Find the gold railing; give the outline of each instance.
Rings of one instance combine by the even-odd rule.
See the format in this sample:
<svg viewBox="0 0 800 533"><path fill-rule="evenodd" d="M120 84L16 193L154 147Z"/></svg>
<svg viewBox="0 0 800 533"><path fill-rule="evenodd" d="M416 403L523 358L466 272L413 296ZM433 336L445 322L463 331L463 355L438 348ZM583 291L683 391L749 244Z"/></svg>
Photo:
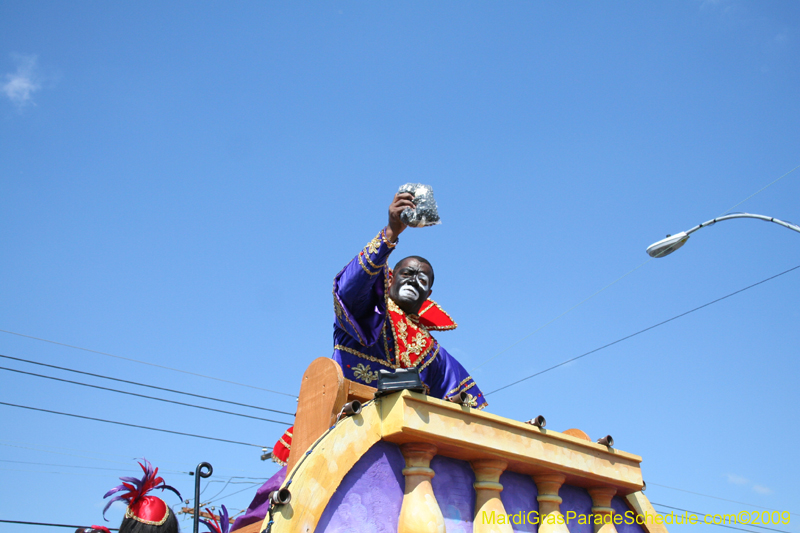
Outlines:
<svg viewBox="0 0 800 533"><path fill-rule="evenodd" d="M319 359L310 366L303 379L287 480L291 479L292 502L275 508L272 533L295 532L313 532L330 499L347 473L374 444L382 440L397 444L405 460L405 488L398 526L398 533L445 532L445 522L431 485L435 473L430 465L432 457L439 455L467 461L475 473L474 532L512 532L510 524L487 523L479 518L483 514L506 515L500 495L503 489L499 476L506 470L531 476L537 486L539 507L540 533L567 533L569 528L561 513L559 491L564 484L585 488L592 499L594 533L614 533L612 498L620 495L637 516L655 516L654 510L642 492L641 457L590 441L580 429L556 432L409 391L389 395L366 405L361 413L340 422L330 430L344 402L354 398L364 400L371 396L373 389L344 380L337 364L329 359ZM641 525L646 533L667 533L663 525L650 523ZM253 531L264 531L266 522Z"/></svg>

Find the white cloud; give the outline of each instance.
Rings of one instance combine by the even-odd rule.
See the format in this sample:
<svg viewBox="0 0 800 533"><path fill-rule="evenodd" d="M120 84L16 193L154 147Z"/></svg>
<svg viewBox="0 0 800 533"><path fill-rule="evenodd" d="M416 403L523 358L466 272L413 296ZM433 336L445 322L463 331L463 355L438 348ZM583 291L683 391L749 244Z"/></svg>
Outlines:
<svg viewBox="0 0 800 533"><path fill-rule="evenodd" d="M2 91L9 100L20 108L33 103L33 94L41 88L36 72L37 55L21 55L13 54L12 57L17 63L17 70L13 73L7 73L5 76L5 82L2 86Z"/></svg>
<svg viewBox="0 0 800 533"><path fill-rule="evenodd" d="M752 487L754 491L760 494L770 494L773 492L770 488L760 485L757 484Z"/></svg>
<svg viewBox="0 0 800 533"><path fill-rule="evenodd" d="M748 483L748 481L746 478L733 474L727 474L727 478L728 482L733 484L740 485L744 485Z"/></svg>

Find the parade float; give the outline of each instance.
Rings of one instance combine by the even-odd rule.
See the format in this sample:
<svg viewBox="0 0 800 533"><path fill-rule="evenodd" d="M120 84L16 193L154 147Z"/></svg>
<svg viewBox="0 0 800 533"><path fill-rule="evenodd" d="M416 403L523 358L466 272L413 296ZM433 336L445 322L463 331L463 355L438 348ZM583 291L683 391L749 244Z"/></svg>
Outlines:
<svg viewBox="0 0 800 533"><path fill-rule="evenodd" d="M407 390L377 394L378 389L345 379L340 366L330 358L314 360L303 376L286 476L269 496L269 510L264 519L236 529L236 533L300 533L367 532L429 533L538 531L566 533L665 533L666 529L643 492L644 485L640 467L641 457L614 448L610 436L595 443L582 431L574 428L561 432L546 429L544 419L522 422L487 413L453 401L442 400Z"/></svg>

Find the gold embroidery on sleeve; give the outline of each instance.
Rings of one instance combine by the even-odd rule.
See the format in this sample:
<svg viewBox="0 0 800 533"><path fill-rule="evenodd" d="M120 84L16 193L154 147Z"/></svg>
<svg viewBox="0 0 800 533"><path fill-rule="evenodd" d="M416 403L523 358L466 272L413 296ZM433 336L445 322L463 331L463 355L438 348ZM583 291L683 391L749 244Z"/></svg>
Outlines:
<svg viewBox="0 0 800 533"><path fill-rule="evenodd" d="M373 268L382 269L385 267L385 263L381 265L376 264L372 261L367 253L364 253L363 256L367 261Z"/></svg>
<svg viewBox="0 0 800 533"><path fill-rule="evenodd" d="M362 253L359 253L358 257L359 263L362 268L368 275L373 276L377 275L380 272L373 272L368 269L364 263L362 259L363 255Z"/></svg>
<svg viewBox="0 0 800 533"><path fill-rule="evenodd" d="M378 372L374 371L370 372L370 366L359 363L354 369L354 377L363 380L367 385L378 379Z"/></svg>
<svg viewBox="0 0 800 533"><path fill-rule="evenodd" d="M383 242L391 249L395 248L398 244L399 240L393 243L389 242L387 238L386 239L385 227L384 227L379 234L380 237Z"/></svg>
<svg viewBox="0 0 800 533"><path fill-rule="evenodd" d="M346 352L364 359L373 362L383 365L390 368L398 368L397 366L389 363L388 362L366 354L345 346L336 344L334 347L334 349Z"/></svg>
<svg viewBox="0 0 800 533"><path fill-rule="evenodd" d="M366 342L361 337L357 329L350 319L348 312L340 306L340 310L342 311L342 315L347 322L351 327L353 332L356 336L359 343L366 346ZM336 293L337 285L336 280L334 280L334 286L333 291L334 301L338 304L338 297ZM341 317L336 317L342 330L348 331L343 320L341 320ZM336 311L336 304L335 309Z"/></svg>
<svg viewBox="0 0 800 533"><path fill-rule="evenodd" d="M371 254L375 254L379 251L381 244L381 234L379 233L376 237L371 240L367 245L367 249Z"/></svg>
<svg viewBox="0 0 800 533"><path fill-rule="evenodd" d="M438 342L434 351L431 357L426 361L419 367L420 372L422 372L425 368L431 364L438 354L439 353L439 349Z"/></svg>

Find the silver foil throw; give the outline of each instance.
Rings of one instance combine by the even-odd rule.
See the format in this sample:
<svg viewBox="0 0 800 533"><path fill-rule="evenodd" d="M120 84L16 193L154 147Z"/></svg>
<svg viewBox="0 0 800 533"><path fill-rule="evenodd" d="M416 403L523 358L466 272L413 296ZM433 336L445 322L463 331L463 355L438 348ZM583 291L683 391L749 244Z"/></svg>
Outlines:
<svg viewBox="0 0 800 533"><path fill-rule="evenodd" d="M414 197L412 202L416 205L415 209L407 208L401 213L401 220L409 226L416 227L420 227L436 225L441 223L436 202L434 198L432 187L418 183L408 183L403 185L399 188L398 193L411 193Z"/></svg>

